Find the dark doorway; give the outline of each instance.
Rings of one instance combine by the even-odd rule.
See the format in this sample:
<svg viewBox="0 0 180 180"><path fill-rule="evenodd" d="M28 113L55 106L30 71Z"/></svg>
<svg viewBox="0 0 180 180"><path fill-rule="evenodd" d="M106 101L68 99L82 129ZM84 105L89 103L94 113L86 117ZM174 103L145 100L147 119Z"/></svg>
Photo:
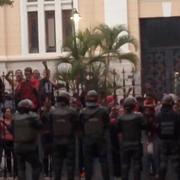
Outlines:
<svg viewBox="0 0 180 180"><path fill-rule="evenodd" d="M161 98L164 93L168 93L172 92L180 95L180 36L180 17L167 17L165 18L146 18L140 19L140 26L141 44L141 48L142 82L142 89L143 93L146 93L146 86L151 87L153 92L157 98Z"/></svg>

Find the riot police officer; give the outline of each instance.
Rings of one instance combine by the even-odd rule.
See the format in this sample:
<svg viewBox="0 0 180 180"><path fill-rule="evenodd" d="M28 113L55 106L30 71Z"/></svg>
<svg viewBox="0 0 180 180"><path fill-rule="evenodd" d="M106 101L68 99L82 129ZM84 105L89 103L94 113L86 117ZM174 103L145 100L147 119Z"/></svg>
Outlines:
<svg viewBox="0 0 180 180"><path fill-rule="evenodd" d="M83 133L83 148L84 154L85 172L85 176L86 180L90 180L92 179L93 171L93 161L95 156L98 156L99 159L101 164L102 174L104 180L108 180L110 179L108 166L107 157L107 145L106 132L108 128L109 124L109 118L108 111L104 108L98 105L97 103L98 99L98 95L96 91L95 90L91 90L87 92L86 103L86 108L83 109L80 114L80 120Z"/></svg>
<svg viewBox="0 0 180 180"><path fill-rule="evenodd" d="M39 178L41 170L41 164L39 160L38 149L38 145L37 143L39 131L42 127L42 125L37 114L33 112L31 112L31 109L33 105L32 101L28 99L23 99L25 100L21 100L18 104L18 111L15 115L14 120L14 125L15 145L15 152L17 157L18 171L18 179L21 180L26 180L25 169L25 165L27 161L31 166L32 168L32 179L35 180L39 180Z"/></svg>
<svg viewBox="0 0 180 180"><path fill-rule="evenodd" d="M141 160L142 154L141 135L141 131L146 127L145 122L141 113L134 112L134 110L136 103L136 99L132 97L125 98L124 107L125 112L124 115L123 115L118 118L118 128L121 134L121 156L122 154L121 160L122 166L121 164L122 171L121 169L122 180L128 180L130 167L131 166L131 162L133 159L133 168L134 180L140 180L141 178Z"/></svg>
<svg viewBox="0 0 180 180"><path fill-rule="evenodd" d="M54 177L55 175L54 180L60 180L61 176L64 159L67 158L67 172L68 180L74 180L75 164L75 148L76 130L78 123L78 115L77 111L69 106L70 97L68 93L66 92L61 92L57 98L57 103L54 109L50 114L50 118L52 122L53 143L54 149L53 161Z"/></svg>
<svg viewBox="0 0 180 180"><path fill-rule="evenodd" d="M172 96L170 95L165 95L162 100L162 106L161 110L157 115L157 119L158 135L160 139L160 159L159 178L161 180L165 180L166 172L167 172L168 160L171 155L172 161L172 165L174 168L177 174L178 180L180 180L179 153L179 145L178 141L179 139L180 121L179 117L177 113L173 111L173 106L174 102Z"/></svg>

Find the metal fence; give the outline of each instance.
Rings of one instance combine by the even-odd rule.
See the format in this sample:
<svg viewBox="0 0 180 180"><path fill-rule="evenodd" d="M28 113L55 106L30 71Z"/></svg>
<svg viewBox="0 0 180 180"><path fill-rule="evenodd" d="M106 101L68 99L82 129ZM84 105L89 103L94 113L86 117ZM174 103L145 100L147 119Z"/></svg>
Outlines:
<svg viewBox="0 0 180 180"><path fill-rule="evenodd" d="M112 85L111 90L112 88L111 93L120 97L126 97L129 95L135 96L140 94L140 92L136 90L139 88L140 90L141 88L140 84L137 84L135 78L136 73L133 67L131 71L128 71L123 68L121 73L118 72L118 74L114 69L112 73L112 78L111 83ZM6 72L2 72L1 79L3 84L5 88L4 91L4 95L3 95L5 99L4 104L5 102L5 106L14 106L13 101L14 100L15 90L14 83L12 83L10 84L7 80L7 74L4 73ZM15 72L13 71L12 70L8 77L12 81L10 82L14 82L16 81ZM59 91L57 90L55 90L55 96L57 96ZM63 87L66 88L66 85ZM72 93L73 95L73 92Z"/></svg>

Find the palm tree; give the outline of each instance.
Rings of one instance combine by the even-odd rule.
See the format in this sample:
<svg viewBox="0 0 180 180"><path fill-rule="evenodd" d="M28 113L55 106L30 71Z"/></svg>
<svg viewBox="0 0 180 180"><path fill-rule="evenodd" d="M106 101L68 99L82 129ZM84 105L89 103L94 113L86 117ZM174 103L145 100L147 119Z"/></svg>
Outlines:
<svg viewBox="0 0 180 180"><path fill-rule="evenodd" d="M106 57L104 63L105 61L104 81L104 85L106 89L107 87L107 80L109 71L110 61L114 59L117 60L117 59L121 61L122 60L127 60L134 64L136 68L138 57L134 52L123 52L122 50L122 46L124 46L126 44L132 44L135 48L136 51L137 49L137 43L135 38L130 35L126 27L122 25L120 25L112 27L112 28L107 25L102 24L95 28L96 33L98 33L101 38L99 39L101 39L99 43L101 50L102 56Z"/></svg>
<svg viewBox="0 0 180 180"><path fill-rule="evenodd" d="M0 0L0 6L8 5L12 5L13 3L13 1L11 0Z"/></svg>
<svg viewBox="0 0 180 180"><path fill-rule="evenodd" d="M68 51L68 55L60 59L60 63L65 63L63 62L69 63L73 66L70 72L68 72L68 76L71 80L72 83L76 82L76 88L79 93L79 85L85 86L90 85L90 80L96 85L95 88L99 88L97 85L101 86L101 89L107 89L110 84L111 86L111 82L112 73L108 79L108 74L111 73L110 68L110 61L114 59L122 60L123 59L127 59L135 65L138 59L136 54L132 52L122 52L121 47L127 43L133 44L136 50L137 48L137 44L135 39L131 36L129 34L126 28L122 25L111 28L106 25L101 25L97 27L92 31L87 29L83 32L79 32L76 36L68 39L64 46ZM90 78L87 82L87 77L88 75ZM124 31L127 34L123 34ZM104 74L101 73L103 70ZM103 80L104 77L104 82Z"/></svg>
<svg viewBox="0 0 180 180"><path fill-rule="evenodd" d="M68 75L71 80L71 81L76 82L76 90L78 94L79 92L79 85L81 85L83 89L83 85L85 85L87 79L86 78L89 72L86 70L91 67L92 69L92 64L98 61L99 62L101 61L101 57L95 53L97 48L99 44L99 36L98 36L91 31L87 29L83 32L80 31L75 37L70 37L64 45L64 49L66 49L68 53L65 57L61 58L60 59L60 63L68 63L72 65L72 68Z"/></svg>

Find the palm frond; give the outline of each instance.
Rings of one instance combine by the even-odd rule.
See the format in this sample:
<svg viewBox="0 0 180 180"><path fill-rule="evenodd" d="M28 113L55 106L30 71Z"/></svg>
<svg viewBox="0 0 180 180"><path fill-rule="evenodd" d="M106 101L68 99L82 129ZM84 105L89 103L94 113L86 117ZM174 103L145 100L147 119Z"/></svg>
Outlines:
<svg viewBox="0 0 180 180"><path fill-rule="evenodd" d="M122 35L124 36L120 36L114 44L114 45L113 49L117 50L121 48L123 45L128 44L132 44L135 48L136 51L138 47L138 44L136 40L136 39L129 35Z"/></svg>
<svg viewBox="0 0 180 180"><path fill-rule="evenodd" d="M101 56L96 56L89 59L87 63L87 65L89 65L97 62L105 64L105 58L104 58L100 55Z"/></svg>
<svg viewBox="0 0 180 180"><path fill-rule="evenodd" d="M119 54L118 58L120 61L123 60L127 60L133 64L134 64L136 70L137 66L137 63L139 58L138 57L135 53L129 52L128 53L120 54Z"/></svg>
<svg viewBox="0 0 180 180"><path fill-rule="evenodd" d="M118 40L119 36L122 32L127 32L128 34L128 31L126 27L122 25L116 26L115 26L112 28L107 25L102 24L100 25L96 28L97 32L98 30L101 38L101 42L100 45L104 50L104 51L108 52L106 51L110 51L112 50L114 45Z"/></svg>

